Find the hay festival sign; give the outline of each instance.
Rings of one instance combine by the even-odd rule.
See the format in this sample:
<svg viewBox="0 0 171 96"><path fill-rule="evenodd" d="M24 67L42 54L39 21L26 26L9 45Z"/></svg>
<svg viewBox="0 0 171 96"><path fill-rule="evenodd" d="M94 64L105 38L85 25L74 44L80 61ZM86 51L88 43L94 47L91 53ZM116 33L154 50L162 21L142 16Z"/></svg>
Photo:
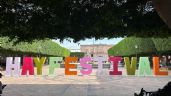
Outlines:
<svg viewBox="0 0 171 96"><path fill-rule="evenodd" d="M70 69L74 69L76 68L76 64L75 63L79 62L82 68L80 71L83 76L86 75L90 75L92 72L92 65L88 63L94 61L96 61L98 64L97 75L101 75L101 73L103 69L103 61L106 61L104 57L98 57L94 58L90 57L85 57L81 58L78 62L78 58L76 57L65 57L63 60L63 57L49 57L48 60L49 66L49 71L48 75L54 75L55 68L60 68L60 63L63 62L64 62L65 67L65 75L77 75L77 72L78 70L71 71ZM21 57L7 57L6 60L6 76L15 76L28 75L26 74L33 75L42 75L43 67L47 58L48 57L40 57L42 58L36 57L23 57L22 63L22 67L20 70L21 62ZM153 62L153 71L150 67L149 57L140 57L138 62L136 57L132 57L130 61L130 58L128 57L124 57L124 61L127 74L128 75L135 75L136 71L136 67L137 63L139 63L138 72L137 76L152 76L161 75L166 76L168 75L168 71L167 70L163 71L160 70L159 63L159 57L153 57L152 64ZM122 75L122 70L121 72L118 68L118 62L121 61L122 57L116 57L110 56L108 60L112 64L113 68L113 69L111 72L109 69L109 75ZM34 64L36 68L34 70ZM35 70L37 70L37 73L35 73Z"/></svg>

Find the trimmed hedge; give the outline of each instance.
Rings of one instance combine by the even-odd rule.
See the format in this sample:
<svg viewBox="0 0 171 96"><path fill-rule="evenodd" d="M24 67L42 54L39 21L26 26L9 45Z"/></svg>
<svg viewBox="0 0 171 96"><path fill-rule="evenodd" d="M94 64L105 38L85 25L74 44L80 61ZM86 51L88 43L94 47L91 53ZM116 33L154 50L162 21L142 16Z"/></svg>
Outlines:
<svg viewBox="0 0 171 96"><path fill-rule="evenodd" d="M155 53L156 51L156 49L152 39L150 38L144 38L130 37L131 38L126 38L118 43L119 44L115 45L108 50L108 54L114 56L129 56L139 54L143 54L143 55L151 53Z"/></svg>
<svg viewBox="0 0 171 96"><path fill-rule="evenodd" d="M80 58L84 57L85 53L84 55L84 52L71 52L70 55L72 57L76 57Z"/></svg>
<svg viewBox="0 0 171 96"><path fill-rule="evenodd" d="M171 53L171 37L167 38L152 38L153 41L157 50L157 53L160 54L166 54Z"/></svg>
<svg viewBox="0 0 171 96"><path fill-rule="evenodd" d="M167 38L142 38L132 37L128 37L130 38L126 38L118 43L118 44L115 45L108 50L108 54L114 56L129 56L138 54L139 55L149 55L153 54L157 55L164 54L171 54L171 37ZM134 47L137 46L138 48Z"/></svg>
<svg viewBox="0 0 171 96"><path fill-rule="evenodd" d="M8 37L0 37L0 43L1 49L0 47L1 53L0 51L1 55L31 55L31 56L35 55L52 56L60 56L65 57L70 55L70 51L67 49L63 47L62 47L58 44L49 39L43 40L34 40L34 41L30 43L26 42L20 42L15 44L15 40L10 41Z"/></svg>

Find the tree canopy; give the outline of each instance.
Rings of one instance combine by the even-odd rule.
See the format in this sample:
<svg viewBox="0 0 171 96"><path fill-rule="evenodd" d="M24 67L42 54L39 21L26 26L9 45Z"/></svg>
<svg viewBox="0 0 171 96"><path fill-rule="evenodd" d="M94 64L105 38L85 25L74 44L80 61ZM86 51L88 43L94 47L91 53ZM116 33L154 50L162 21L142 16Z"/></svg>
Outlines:
<svg viewBox="0 0 171 96"><path fill-rule="evenodd" d="M119 56L127 56L139 54L143 54L154 53L156 52L156 49L154 44L151 38L142 38L132 37L128 37L130 38L126 38L121 41L117 44L113 46L113 47L108 50L108 54L110 55Z"/></svg>
<svg viewBox="0 0 171 96"><path fill-rule="evenodd" d="M15 42L17 40L14 40L10 41L8 37L0 37L0 56L21 56L25 55L34 56L60 56L65 57L70 55L70 51L67 49L54 42L53 41L48 39L44 40L34 40L34 41L30 43L26 42L18 42L16 45Z"/></svg>
<svg viewBox="0 0 171 96"><path fill-rule="evenodd" d="M109 55L118 56L129 56L138 54L139 55L153 55L151 54L156 55L167 54L171 54L171 40L170 36L169 38L142 38L132 37L128 37L130 38L126 38L121 41L120 42L109 49L108 52Z"/></svg>
<svg viewBox="0 0 171 96"><path fill-rule="evenodd" d="M83 57L84 57L85 53L83 52L71 52L70 55L72 57L78 57L79 59Z"/></svg>
<svg viewBox="0 0 171 96"><path fill-rule="evenodd" d="M155 45L157 51L162 54L171 54L171 37L167 38L152 38L153 41Z"/></svg>
<svg viewBox="0 0 171 96"><path fill-rule="evenodd" d="M28 41L36 39L40 39L49 38L53 39L58 38L62 40L66 38L72 38L76 41L86 38L96 37L96 39L106 37L110 38L117 37L127 37L131 36L146 37L164 37L171 36L171 30L164 23L157 14L152 5L152 1L148 0L0 0L0 36L8 36L11 38L18 38L18 40L28 40Z"/></svg>

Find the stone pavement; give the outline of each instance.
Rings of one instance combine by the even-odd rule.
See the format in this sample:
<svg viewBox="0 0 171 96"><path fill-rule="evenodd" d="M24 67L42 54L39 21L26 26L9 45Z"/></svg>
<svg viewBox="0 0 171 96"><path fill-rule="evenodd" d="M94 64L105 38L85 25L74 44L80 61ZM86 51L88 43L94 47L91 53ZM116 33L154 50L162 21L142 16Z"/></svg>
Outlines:
<svg viewBox="0 0 171 96"><path fill-rule="evenodd" d="M95 74L96 69L95 71L94 69L94 74L91 75L93 76L67 76L61 75L64 73L60 73L63 69L57 72L61 74L55 77L42 76L38 77L39 76L34 77L28 76L30 77L18 77L20 78L12 77L3 77L2 82L7 84L7 87L5 88L2 96L133 96L134 92L138 92L138 94L142 87L143 88L148 91L154 91L159 89L157 88L162 88L167 82L171 81L171 76L166 76L152 77L154 76L148 77L128 76L109 76L105 75L101 77L97 77ZM107 74L107 73L108 72L104 73Z"/></svg>

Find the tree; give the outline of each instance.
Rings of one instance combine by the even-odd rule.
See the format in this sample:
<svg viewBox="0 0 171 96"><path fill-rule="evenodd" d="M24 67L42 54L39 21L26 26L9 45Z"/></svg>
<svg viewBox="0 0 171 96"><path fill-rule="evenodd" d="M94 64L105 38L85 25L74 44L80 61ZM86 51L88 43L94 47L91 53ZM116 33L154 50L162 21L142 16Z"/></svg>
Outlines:
<svg viewBox="0 0 171 96"><path fill-rule="evenodd" d="M11 56L9 55L20 56L26 55L33 56L58 56L65 57L70 56L70 51L67 49L54 42L53 41L48 39L44 40L34 40L34 41L30 43L26 42L20 42L16 44L15 43L16 40L14 40L10 41L8 37L0 37L1 46L0 49L1 56Z"/></svg>
<svg viewBox="0 0 171 96"><path fill-rule="evenodd" d="M110 38L117 37L127 37L131 36L146 37L166 37L171 35L170 30L160 18L154 9L152 3L152 1L148 0L0 0L0 36L8 36L11 38L18 38L18 40L28 40L28 41L36 39L40 39L49 38L53 39L58 38L62 40L66 38L72 38L76 41L78 41L85 38L89 38L94 37L97 39L106 37Z"/></svg>
<svg viewBox="0 0 171 96"><path fill-rule="evenodd" d="M171 54L171 37L167 38L152 38L153 41L157 50L158 54L168 54L166 55Z"/></svg>
<svg viewBox="0 0 171 96"><path fill-rule="evenodd" d="M83 52L71 52L70 55L72 57L78 57L79 59L83 57L84 57L85 53Z"/></svg>
<svg viewBox="0 0 171 96"><path fill-rule="evenodd" d="M129 56L139 54L137 55L142 55L146 56L145 55L149 56L152 55L156 55L161 56L163 54L167 55L171 54L171 37L167 38L142 38L132 37L128 37L130 38L126 38L121 41L120 42L109 49L108 52L109 55L120 56Z"/></svg>
<svg viewBox="0 0 171 96"><path fill-rule="evenodd" d="M156 49L152 39L150 38L142 38L132 37L128 37L130 38L126 38L121 41L117 44L113 46L113 47L108 50L108 54L110 55L117 56L129 56L134 55L134 56L138 54L141 55L151 55L151 54L156 52Z"/></svg>

